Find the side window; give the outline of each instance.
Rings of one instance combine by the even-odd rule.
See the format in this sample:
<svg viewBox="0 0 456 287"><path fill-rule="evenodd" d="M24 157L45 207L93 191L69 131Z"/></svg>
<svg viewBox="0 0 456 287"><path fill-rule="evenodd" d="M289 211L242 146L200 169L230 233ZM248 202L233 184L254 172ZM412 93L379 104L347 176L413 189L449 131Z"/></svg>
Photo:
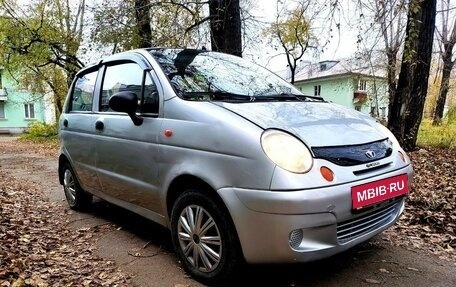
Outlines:
<svg viewBox="0 0 456 287"><path fill-rule="evenodd" d="M89 73L82 76L77 79L74 89L71 104L70 111L91 111L92 109L93 97L93 93L95 85L97 75L98 71L93 72Z"/></svg>
<svg viewBox="0 0 456 287"><path fill-rule="evenodd" d="M118 92L127 91L133 92L138 96L138 100L141 100L142 90L143 71L136 63L125 63L106 67L106 71L104 77L102 91L102 95L100 103L100 111L104 112L108 111L112 111L109 107L109 98L114 94Z"/></svg>
<svg viewBox="0 0 456 287"><path fill-rule="evenodd" d="M138 108L137 112L142 113L158 113L159 98L156 86L148 72L144 78L144 71L135 63L124 63L106 67L103 84L101 101L100 102L100 111L105 112L113 111L109 107L109 98L115 93L123 91L130 91L135 93L138 98ZM144 89L143 86L143 78L144 80Z"/></svg>
<svg viewBox="0 0 456 287"><path fill-rule="evenodd" d="M158 113L159 103L159 97L156 86L151 78L150 74L147 74L145 79L144 92L144 96L142 104L140 111L142 113Z"/></svg>

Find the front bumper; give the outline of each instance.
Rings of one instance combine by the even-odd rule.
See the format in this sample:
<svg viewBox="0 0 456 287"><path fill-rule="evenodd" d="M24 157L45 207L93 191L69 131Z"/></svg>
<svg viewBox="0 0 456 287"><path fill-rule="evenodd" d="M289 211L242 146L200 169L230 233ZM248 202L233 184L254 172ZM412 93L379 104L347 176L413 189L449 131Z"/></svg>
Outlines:
<svg viewBox="0 0 456 287"><path fill-rule="evenodd" d="M230 188L221 188L218 192L230 212L238 234L245 259L250 263L271 263L304 262L325 258L348 249L376 235L395 223L404 209L404 198L393 199L360 212L353 212L351 204L351 186L362 184L406 173L410 184L413 173L412 167L409 165L403 168L370 178L350 183L334 186L294 191L272 191Z"/></svg>

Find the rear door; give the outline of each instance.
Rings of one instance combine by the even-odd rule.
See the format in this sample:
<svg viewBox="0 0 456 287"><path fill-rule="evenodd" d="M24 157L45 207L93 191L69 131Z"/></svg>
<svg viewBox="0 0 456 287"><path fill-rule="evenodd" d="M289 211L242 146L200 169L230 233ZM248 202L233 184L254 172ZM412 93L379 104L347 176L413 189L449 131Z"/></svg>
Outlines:
<svg viewBox="0 0 456 287"><path fill-rule="evenodd" d="M65 106L66 110L62 113L60 121L60 136L65 154L68 156L83 189L92 193L96 193L101 191L100 183L97 177L96 168L95 142L94 138L96 134L95 123L98 117L94 110L94 106L96 98L94 97L100 84L97 80L98 68L96 67L79 74L73 83L70 95Z"/></svg>
<svg viewBox="0 0 456 287"><path fill-rule="evenodd" d="M159 87L152 71L143 67L134 60L105 63L101 96L97 121L99 139L97 143L97 171L102 185L103 193L109 197L116 199L118 204L133 208L130 204L143 207L161 214L161 206L159 198L158 161L158 146L157 142L162 120L159 116L160 104ZM115 112L110 109L108 103L110 96L120 91L130 91L135 93L139 98L137 114L145 119L140 126L135 126L127 114Z"/></svg>

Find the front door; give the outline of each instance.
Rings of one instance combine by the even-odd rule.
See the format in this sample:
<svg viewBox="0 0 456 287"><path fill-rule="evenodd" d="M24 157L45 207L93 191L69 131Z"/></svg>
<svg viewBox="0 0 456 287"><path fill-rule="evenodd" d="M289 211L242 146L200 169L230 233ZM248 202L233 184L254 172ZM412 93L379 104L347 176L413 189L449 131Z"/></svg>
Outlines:
<svg viewBox="0 0 456 287"><path fill-rule="evenodd" d="M97 171L102 185L103 193L108 196L122 201L126 204L143 207L154 212L161 213L158 176L158 145L157 141L162 121L158 115L159 109L159 96L157 88L149 71L145 71L135 62L106 64L100 102L100 112L97 121L98 128L97 157ZM136 93L139 100L137 113L145 120L140 126L135 126L129 116L124 113L115 112L110 109L108 103L110 96L121 91L130 91Z"/></svg>

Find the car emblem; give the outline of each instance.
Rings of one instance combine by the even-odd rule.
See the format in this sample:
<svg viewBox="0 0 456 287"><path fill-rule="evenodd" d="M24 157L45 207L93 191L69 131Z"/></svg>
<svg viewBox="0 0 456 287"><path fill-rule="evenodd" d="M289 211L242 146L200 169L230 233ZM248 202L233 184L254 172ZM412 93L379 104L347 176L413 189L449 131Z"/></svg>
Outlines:
<svg viewBox="0 0 456 287"><path fill-rule="evenodd" d="M370 159L375 158L376 155L374 151L369 150L365 152L365 156Z"/></svg>

